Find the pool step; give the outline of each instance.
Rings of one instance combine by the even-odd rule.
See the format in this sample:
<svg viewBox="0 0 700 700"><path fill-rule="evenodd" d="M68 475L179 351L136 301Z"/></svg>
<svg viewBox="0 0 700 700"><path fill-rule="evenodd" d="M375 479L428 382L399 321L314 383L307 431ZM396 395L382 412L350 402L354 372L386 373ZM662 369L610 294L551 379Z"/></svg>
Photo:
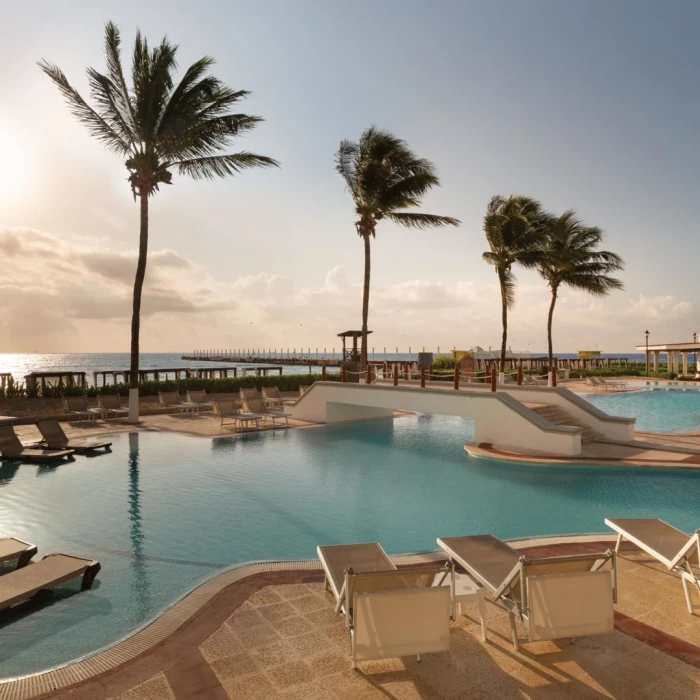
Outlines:
<svg viewBox="0 0 700 700"><path fill-rule="evenodd" d="M603 437L602 434L592 430L590 427L583 424L576 418L558 406L549 404L526 403L527 407L534 411L543 418L556 425L565 425L583 428L581 439L582 443L587 443L595 441Z"/></svg>

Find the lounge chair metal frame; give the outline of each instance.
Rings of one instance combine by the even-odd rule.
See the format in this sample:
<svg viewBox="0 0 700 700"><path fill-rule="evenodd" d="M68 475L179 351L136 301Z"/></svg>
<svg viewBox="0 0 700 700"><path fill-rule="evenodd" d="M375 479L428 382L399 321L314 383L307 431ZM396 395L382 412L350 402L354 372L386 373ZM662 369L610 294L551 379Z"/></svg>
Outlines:
<svg viewBox="0 0 700 700"><path fill-rule="evenodd" d="M675 571L680 577L689 614L694 614L694 606L692 602L689 584L694 585L700 594L700 576L693 571L691 559L696 558L696 566L700 566L700 528L691 535L683 534L688 537L687 541L672 559L665 557L642 539L624 530L622 526L618 524L622 519L605 519L605 523L618 534L614 551L618 553L623 539L631 542L666 566L669 571ZM671 528L680 534L681 532L663 520L651 518L650 522L656 520L660 525Z"/></svg>
<svg viewBox="0 0 700 700"><path fill-rule="evenodd" d="M533 641L529 632L527 637L520 639L517 632L516 617L526 629L528 629L532 610L529 598L529 580L553 578L567 574L554 573L556 565L579 562L591 562L591 567L574 575L586 574L599 572L606 563L611 563L612 603L617 603L617 585L616 552L609 549L603 553L582 554L552 557L536 558L520 555L515 564L499 586L495 586L482 575L477 567L473 566L465 559L457 555L442 539L438 539L438 543L449 555L450 561L463 567L471 578L487 589L495 601L501 601L508 611L514 649L519 652L521 642ZM529 569L545 567L552 565L552 573L528 573Z"/></svg>
<svg viewBox="0 0 700 700"><path fill-rule="evenodd" d="M211 400L207 397L206 390L194 390L190 391L189 388L186 392L186 399L187 397L186 405L190 405L195 407L197 412L204 411L209 411L213 410L213 405ZM202 400L196 400L192 398L192 393L201 395Z"/></svg>

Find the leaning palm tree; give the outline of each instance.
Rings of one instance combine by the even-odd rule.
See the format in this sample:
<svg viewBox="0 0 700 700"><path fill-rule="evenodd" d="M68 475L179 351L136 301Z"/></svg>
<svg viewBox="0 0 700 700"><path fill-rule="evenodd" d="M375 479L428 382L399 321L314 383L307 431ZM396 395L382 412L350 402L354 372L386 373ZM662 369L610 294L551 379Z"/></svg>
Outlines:
<svg viewBox="0 0 700 700"><path fill-rule="evenodd" d="M515 277L512 269L515 264L530 268L535 267L540 258L539 247L541 239L540 223L543 215L540 203L530 197L512 195L507 198L496 194L489 202L483 225L490 250L482 254L483 259L494 267L498 277L501 296L502 336L499 371L501 380L503 382L507 347L508 311L515 303Z"/></svg>
<svg viewBox="0 0 700 700"><path fill-rule="evenodd" d="M621 257L611 252L597 249L602 242L603 234L600 228L586 226L577 218L574 211L570 210L558 217L552 216L544 218L542 230L544 238L542 249L543 254L537 266L542 277L546 280L551 291L551 300L547 322L549 367L553 365L552 320L559 289L563 285L598 296L607 296L611 291L623 289L622 282L610 274L623 269L624 263Z"/></svg>
<svg viewBox="0 0 700 700"><path fill-rule="evenodd" d="M140 202L140 226L139 249L133 296L129 407L129 422L138 422L139 344L141 299L147 263L149 198L156 193L161 185L171 184L173 171L197 179L210 179L236 174L246 168L277 165L276 160L248 152L221 154L221 150L228 147L234 137L254 128L263 119L229 111L250 93L244 90L233 91L207 72L214 62L209 56L196 61L184 73L179 83L175 84L176 57L177 47L164 38L158 46L149 50L147 41L137 32L134 47L131 72L132 86L128 88L121 61L120 36L117 27L109 21L105 29L106 74L87 68L88 81L95 107L89 106L56 65L43 60L38 64L57 86L66 100L73 115L87 127L92 135L124 160L132 193Z"/></svg>
<svg viewBox="0 0 700 700"><path fill-rule="evenodd" d="M362 341L360 361L360 372L367 367L367 344L371 262L370 239L376 236L376 224L384 218L406 227L424 229L451 225L456 226L460 223L456 218L402 210L420 206L422 197L432 188L440 184L434 165L429 161L417 158L405 142L392 134L372 126L365 130L358 142L342 141L335 157L337 171L344 179L348 190L353 200L357 217L355 224L358 235L364 240L364 276L362 318Z"/></svg>

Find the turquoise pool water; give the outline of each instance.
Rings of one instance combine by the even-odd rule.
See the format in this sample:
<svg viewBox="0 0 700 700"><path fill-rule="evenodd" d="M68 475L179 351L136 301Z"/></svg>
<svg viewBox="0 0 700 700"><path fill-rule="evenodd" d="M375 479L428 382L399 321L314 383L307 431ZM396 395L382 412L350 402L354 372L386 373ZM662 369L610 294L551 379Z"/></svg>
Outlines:
<svg viewBox="0 0 700 700"><path fill-rule="evenodd" d="M461 419L422 415L397 419L207 440L160 432L114 436L113 453L51 468L5 464L0 469L0 535L13 535L38 544L40 554L62 551L99 558L103 566L94 589L35 608L30 614L0 618L0 677L6 678L38 671L78 658L114 642L138 628L199 583L228 566L251 560L281 558L313 558L316 544L379 540L390 553L436 549L436 537L490 532L504 538L546 534L604 531L603 517L660 516L689 531L698 527L700 474L669 471L636 471L612 468L534 467L469 459L462 446L473 437L472 424Z"/></svg>
<svg viewBox="0 0 700 700"><path fill-rule="evenodd" d="M608 414L633 417L637 419L635 430L662 433L669 432L700 432L700 391L693 389L657 389L608 394L586 394L582 396Z"/></svg>

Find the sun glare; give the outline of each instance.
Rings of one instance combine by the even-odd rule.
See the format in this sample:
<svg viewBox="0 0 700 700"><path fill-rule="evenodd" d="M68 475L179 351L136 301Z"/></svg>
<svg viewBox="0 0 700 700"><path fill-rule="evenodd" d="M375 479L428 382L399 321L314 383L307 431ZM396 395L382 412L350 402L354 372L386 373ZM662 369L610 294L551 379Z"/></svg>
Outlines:
<svg viewBox="0 0 700 700"><path fill-rule="evenodd" d="M24 183L27 170L26 163L18 139L11 129L7 129L5 125L0 125L0 201L6 201L20 192Z"/></svg>

